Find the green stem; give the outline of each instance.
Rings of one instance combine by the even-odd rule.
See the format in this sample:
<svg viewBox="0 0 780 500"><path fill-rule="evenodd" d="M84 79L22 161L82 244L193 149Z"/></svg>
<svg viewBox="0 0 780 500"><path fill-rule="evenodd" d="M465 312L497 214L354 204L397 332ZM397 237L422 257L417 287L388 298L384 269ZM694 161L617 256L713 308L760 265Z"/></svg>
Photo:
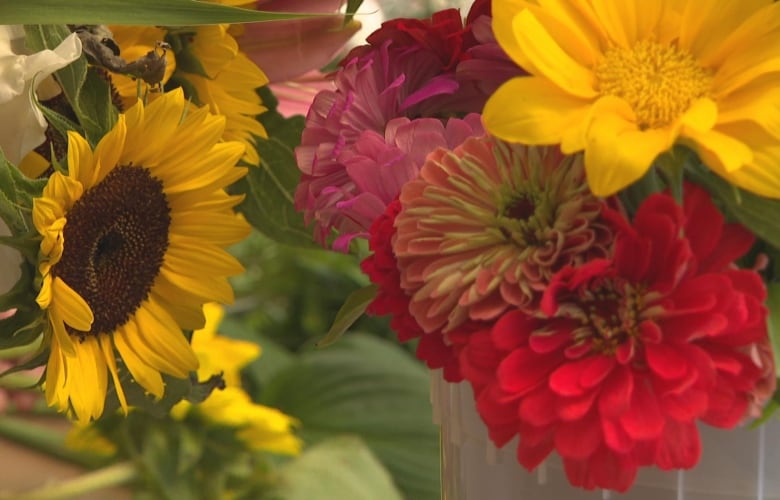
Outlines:
<svg viewBox="0 0 780 500"><path fill-rule="evenodd" d="M90 492L94 492L103 489L123 485L137 478L135 466L130 462L121 462L82 475L76 478L50 485L22 494L17 493L11 496L0 495L0 498L13 498L17 500L48 500L76 498Z"/></svg>
<svg viewBox="0 0 780 500"><path fill-rule="evenodd" d="M63 433L49 429L43 426L34 424L19 418L3 415L0 419L0 436L59 459L87 468L96 468L104 461L92 454L88 454L71 449L65 446Z"/></svg>
<svg viewBox="0 0 780 500"><path fill-rule="evenodd" d="M0 377L0 388L15 390L22 390L33 389L41 377L31 375L24 373L11 373Z"/></svg>
<svg viewBox="0 0 780 500"><path fill-rule="evenodd" d="M686 158L685 156L674 149L664 153L657 158L655 162L658 168L659 173L665 181L670 190L673 197L679 205L682 205L683 195L683 176Z"/></svg>

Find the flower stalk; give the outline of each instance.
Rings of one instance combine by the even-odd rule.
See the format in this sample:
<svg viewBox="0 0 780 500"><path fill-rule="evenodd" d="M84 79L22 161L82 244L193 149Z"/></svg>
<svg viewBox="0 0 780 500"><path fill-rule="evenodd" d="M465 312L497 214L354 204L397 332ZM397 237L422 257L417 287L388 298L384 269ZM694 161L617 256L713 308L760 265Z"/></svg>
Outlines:
<svg viewBox="0 0 780 500"><path fill-rule="evenodd" d="M13 498L20 500L48 500L74 498L80 495L108 488L126 484L138 477L135 466L130 462L120 462L89 473L84 474L76 478L43 487L20 495L14 493ZM3 495L0 498L12 498Z"/></svg>

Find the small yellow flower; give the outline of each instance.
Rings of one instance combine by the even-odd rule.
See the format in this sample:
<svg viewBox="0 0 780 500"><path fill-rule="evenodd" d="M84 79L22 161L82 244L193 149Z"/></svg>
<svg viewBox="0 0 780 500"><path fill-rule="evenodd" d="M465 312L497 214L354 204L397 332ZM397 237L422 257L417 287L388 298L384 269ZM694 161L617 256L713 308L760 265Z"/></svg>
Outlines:
<svg viewBox="0 0 780 500"><path fill-rule="evenodd" d="M493 0L493 28L501 47L530 74L507 81L489 100L483 113L487 129L505 140L530 144L559 144L566 154L584 150L588 182L595 195L610 195L641 178L657 156L678 143L692 147L713 171L735 185L765 196L780 198L780 125L777 103L780 99L780 4L769 0L723 2L716 0L554 0L540 3L518 0Z"/></svg>
<svg viewBox="0 0 780 500"><path fill-rule="evenodd" d="M219 424L238 428L237 436L253 449L262 450L283 454L298 454L302 446L301 440L293 433L293 429L299 425L298 421L276 409L254 403L241 387L240 370L258 357L262 351L257 344L221 336L216 333L223 314L222 308L216 304L207 304L204 308L206 322L205 327L193 332L191 343L200 363L198 374L199 379L204 380L220 372L227 386L223 389L215 389L204 402L196 405L183 401L174 406L171 413L174 418L183 418L191 411L196 411L210 420Z"/></svg>

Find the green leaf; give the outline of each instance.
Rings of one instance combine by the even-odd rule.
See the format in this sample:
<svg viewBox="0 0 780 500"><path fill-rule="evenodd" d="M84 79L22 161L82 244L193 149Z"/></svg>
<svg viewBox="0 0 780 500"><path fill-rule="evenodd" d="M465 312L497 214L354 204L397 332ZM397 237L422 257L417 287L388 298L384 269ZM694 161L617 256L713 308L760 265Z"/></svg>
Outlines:
<svg viewBox="0 0 780 500"><path fill-rule="evenodd" d="M346 10L344 22L345 27L353 19L355 14L363 2L363 0L348 0Z"/></svg>
<svg viewBox="0 0 780 500"><path fill-rule="evenodd" d="M439 429L432 424L429 397L429 375L427 370L396 344L366 335L350 334L329 349L306 352L298 360L268 383L259 402L276 408L301 420L301 437L310 444L342 433L352 433L360 436L388 469L405 498L420 500L439 499Z"/></svg>
<svg viewBox="0 0 780 500"><path fill-rule="evenodd" d="M768 322L768 329L771 343L775 359L780 359L780 283L771 283L767 285L768 296L766 301L766 305L769 311ZM780 378L780 363L775 363L776 375Z"/></svg>
<svg viewBox="0 0 780 500"><path fill-rule="evenodd" d="M294 14L258 11L193 0L134 0L130 3L126 0L36 0L32 2L28 0L1 0L0 5L0 18L6 24L114 24L137 25L171 25L171 26L269 21L313 16L318 14Z"/></svg>
<svg viewBox="0 0 780 500"><path fill-rule="evenodd" d="M286 500L345 500L349 499L372 500L402 500L402 496L393 484L389 475L382 465L360 439L353 437L336 437L324 441L309 449L296 460L289 462L280 472L280 487L271 495Z"/></svg>
<svg viewBox="0 0 780 500"><path fill-rule="evenodd" d="M304 118L300 116L285 118L271 109L259 117L271 135L266 139L257 137L257 149L260 156L260 166L250 168L248 175L230 189L235 193L246 194L246 199L237 207L255 228L268 237L280 243L297 246L314 247L311 231L305 228L302 214L294 208L294 194L300 178L293 149L299 144L304 125ZM267 94L262 97L265 105L273 105Z"/></svg>
<svg viewBox="0 0 780 500"><path fill-rule="evenodd" d="M738 188L710 171L700 164L689 164L686 174L689 178L709 191L715 201L727 215L739 222L750 230L759 238L780 250L780 216L780 200L768 199Z"/></svg>
<svg viewBox="0 0 780 500"><path fill-rule="evenodd" d="M372 284L352 292L339 310L331 327L323 339L317 343L317 347L326 347L332 344L340 338L364 313L366 309L376 296L377 290L377 286Z"/></svg>
<svg viewBox="0 0 780 500"><path fill-rule="evenodd" d="M78 109L85 110L87 114L81 114L77 113L80 121L84 127L86 137L93 146L97 144L104 135L112 129L118 119L118 113L112 101L110 84L94 68L90 68L87 75L80 93Z"/></svg>
<svg viewBox="0 0 780 500"><path fill-rule="evenodd" d="M0 150L0 216L6 223L14 236L20 236L29 233L32 229L31 212L34 197L40 197L47 180L35 180L27 178L15 166L10 164Z"/></svg>

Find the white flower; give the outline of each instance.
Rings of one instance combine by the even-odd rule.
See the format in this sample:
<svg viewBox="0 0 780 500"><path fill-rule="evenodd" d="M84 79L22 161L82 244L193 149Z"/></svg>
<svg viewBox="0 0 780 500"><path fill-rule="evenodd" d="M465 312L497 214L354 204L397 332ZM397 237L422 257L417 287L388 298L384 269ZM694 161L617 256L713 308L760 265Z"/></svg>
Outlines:
<svg viewBox="0 0 780 500"><path fill-rule="evenodd" d="M45 50L24 56L24 29L17 25L0 25L0 114L3 118L0 122L0 148L9 161L16 164L28 153L44 142L47 124L42 114L36 107L30 95L31 86L37 91L39 85L55 71L64 67L81 56L81 43L76 34L69 35L55 50Z"/></svg>

